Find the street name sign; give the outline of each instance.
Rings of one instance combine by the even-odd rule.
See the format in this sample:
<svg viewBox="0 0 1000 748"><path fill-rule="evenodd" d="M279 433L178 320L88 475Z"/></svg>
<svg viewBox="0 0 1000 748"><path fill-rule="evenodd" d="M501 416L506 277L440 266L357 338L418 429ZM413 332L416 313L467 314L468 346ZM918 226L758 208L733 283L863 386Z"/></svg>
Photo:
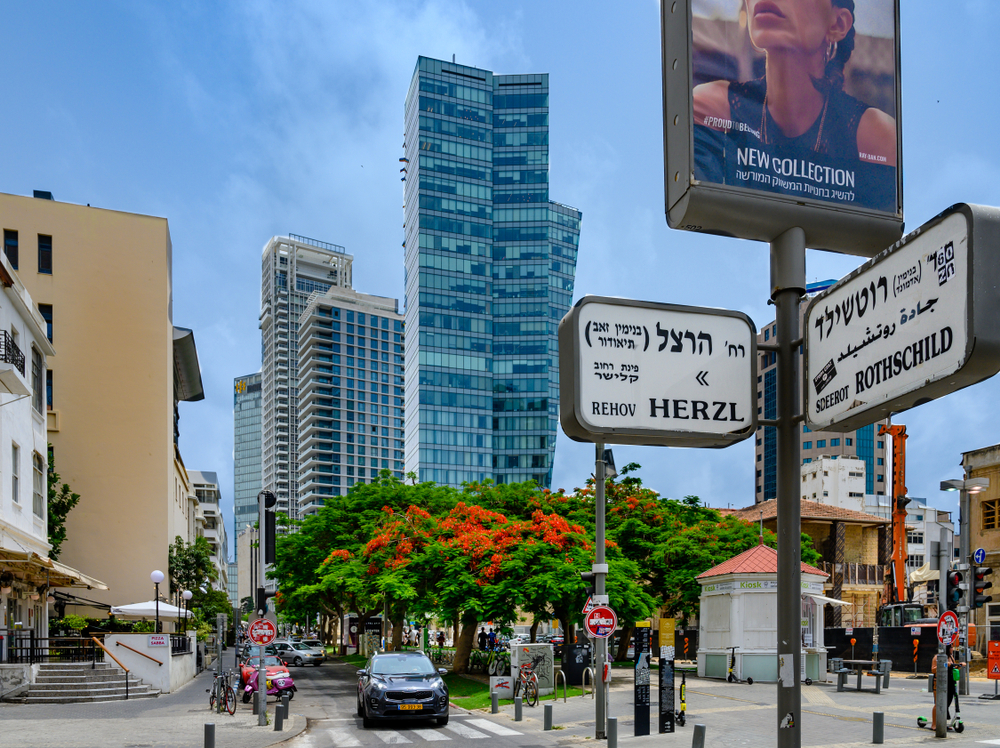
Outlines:
<svg viewBox="0 0 1000 748"><path fill-rule="evenodd" d="M957 614L953 611L945 611L940 617L937 626L937 638L941 644L947 646L957 644L960 630L959 620Z"/></svg>
<svg viewBox="0 0 1000 748"><path fill-rule="evenodd" d="M813 299L804 315L806 422L811 430L850 431L991 377L1000 369L1000 255L1000 209L964 204L951 207Z"/></svg>
<svg viewBox="0 0 1000 748"><path fill-rule="evenodd" d="M586 629L591 637L598 638L609 638L617 628L617 618L615 613L610 607L604 606L597 606L586 615L584 620Z"/></svg>
<svg viewBox="0 0 1000 748"><path fill-rule="evenodd" d="M725 447L753 435L757 422L754 380L757 335L751 319L741 312L587 295L575 305L559 324L561 423L566 434L576 441L666 446Z"/></svg>

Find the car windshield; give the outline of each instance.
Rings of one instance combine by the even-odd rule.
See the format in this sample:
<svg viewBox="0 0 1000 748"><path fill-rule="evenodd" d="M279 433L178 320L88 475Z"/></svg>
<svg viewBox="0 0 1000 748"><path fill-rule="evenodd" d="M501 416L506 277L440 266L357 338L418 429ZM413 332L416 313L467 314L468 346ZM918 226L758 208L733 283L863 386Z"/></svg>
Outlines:
<svg viewBox="0 0 1000 748"><path fill-rule="evenodd" d="M293 643L292 646L295 650L304 651L310 651L311 649L310 647L300 643Z"/></svg>
<svg viewBox="0 0 1000 748"><path fill-rule="evenodd" d="M302 643L310 647L314 648L318 648L322 647L322 643L318 640L303 640Z"/></svg>
<svg viewBox="0 0 1000 748"><path fill-rule="evenodd" d="M432 675L437 672L430 660L425 655L399 655L401 656L378 657L373 661L372 668L373 674L382 675Z"/></svg>
<svg viewBox="0 0 1000 748"><path fill-rule="evenodd" d="M277 657L271 656L266 656L264 659L264 663L265 667L282 667L283 663ZM259 668L260 661L259 656L253 656L248 659L246 664L255 669Z"/></svg>

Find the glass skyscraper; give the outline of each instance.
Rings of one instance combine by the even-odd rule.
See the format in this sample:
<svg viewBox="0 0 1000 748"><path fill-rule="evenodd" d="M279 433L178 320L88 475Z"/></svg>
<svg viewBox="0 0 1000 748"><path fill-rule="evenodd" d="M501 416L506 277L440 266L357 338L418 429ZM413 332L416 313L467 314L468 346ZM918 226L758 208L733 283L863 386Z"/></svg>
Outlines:
<svg viewBox="0 0 1000 748"><path fill-rule="evenodd" d="M261 388L261 372L239 377L234 380L234 529L232 537L236 538L239 531L247 525L257 522L258 516L257 496L261 489Z"/></svg>
<svg viewBox="0 0 1000 748"><path fill-rule="evenodd" d="M419 57L406 100L403 168L405 217L406 470L418 473L419 479L453 485L490 478L501 484L533 479L543 486L550 486L558 416L558 373L557 324L571 306L581 218L581 211L549 200L548 74L498 76L487 70Z"/></svg>

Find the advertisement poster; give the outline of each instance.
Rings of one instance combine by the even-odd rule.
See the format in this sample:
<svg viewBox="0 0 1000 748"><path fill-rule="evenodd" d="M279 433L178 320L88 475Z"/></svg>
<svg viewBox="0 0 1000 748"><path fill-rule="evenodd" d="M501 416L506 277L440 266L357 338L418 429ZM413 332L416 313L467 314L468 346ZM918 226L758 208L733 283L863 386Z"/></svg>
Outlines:
<svg viewBox="0 0 1000 748"><path fill-rule="evenodd" d="M898 210L897 179L898 160L896 22L893 0L692 0L692 85L693 93L695 178L703 182L738 187L895 214Z"/></svg>

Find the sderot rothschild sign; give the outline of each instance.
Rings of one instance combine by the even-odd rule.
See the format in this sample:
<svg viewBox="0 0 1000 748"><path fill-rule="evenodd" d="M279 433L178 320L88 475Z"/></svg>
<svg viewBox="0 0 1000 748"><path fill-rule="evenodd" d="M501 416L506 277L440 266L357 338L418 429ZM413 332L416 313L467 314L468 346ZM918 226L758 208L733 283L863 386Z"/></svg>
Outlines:
<svg viewBox="0 0 1000 748"><path fill-rule="evenodd" d="M805 315L806 424L813 430L849 431L982 380L1000 371L1000 209L961 204L948 209L812 300Z"/></svg>
<svg viewBox="0 0 1000 748"><path fill-rule="evenodd" d="M578 302L559 324L561 420L564 431L576 441L650 445L724 447L753 435L756 427L754 372L756 338L753 322L740 312L605 297L589 296Z"/></svg>

